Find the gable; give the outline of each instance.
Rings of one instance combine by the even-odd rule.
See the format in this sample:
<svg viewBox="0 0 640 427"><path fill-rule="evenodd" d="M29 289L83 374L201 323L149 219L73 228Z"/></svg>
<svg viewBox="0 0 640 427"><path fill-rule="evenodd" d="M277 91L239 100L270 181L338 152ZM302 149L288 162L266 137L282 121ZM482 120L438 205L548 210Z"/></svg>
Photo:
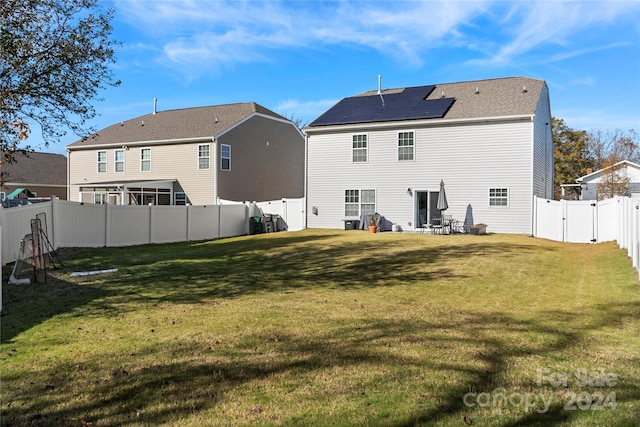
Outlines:
<svg viewBox="0 0 640 427"><path fill-rule="evenodd" d="M640 183L640 165L625 160L614 165L596 171L582 177L576 180L579 183L596 183L601 182L603 175L607 174L609 169L623 165L626 175L629 179L630 182L636 183Z"/></svg>

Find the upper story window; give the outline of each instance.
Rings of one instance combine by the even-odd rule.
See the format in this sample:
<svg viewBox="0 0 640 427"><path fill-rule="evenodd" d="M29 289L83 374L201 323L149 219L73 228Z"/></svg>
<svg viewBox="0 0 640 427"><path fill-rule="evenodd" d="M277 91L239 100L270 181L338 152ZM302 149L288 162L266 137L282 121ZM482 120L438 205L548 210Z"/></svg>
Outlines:
<svg viewBox="0 0 640 427"><path fill-rule="evenodd" d="M368 151L367 136L366 134L358 134L352 136L352 162L367 162L367 155Z"/></svg>
<svg viewBox="0 0 640 427"><path fill-rule="evenodd" d="M117 149L116 151L115 149L114 166L114 171L117 172L124 172L124 149Z"/></svg>
<svg viewBox="0 0 640 427"><path fill-rule="evenodd" d="M105 151L98 151L97 156L97 169L98 173L106 173L107 171L107 152Z"/></svg>
<svg viewBox="0 0 640 427"><path fill-rule="evenodd" d="M230 170L231 168L231 146L226 144L221 144L220 148L221 150L221 170Z"/></svg>
<svg viewBox="0 0 640 427"><path fill-rule="evenodd" d="M489 206L508 206L508 188L489 188Z"/></svg>
<svg viewBox="0 0 640 427"><path fill-rule="evenodd" d="M141 171L151 171L151 148L142 148L141 151Z"/></svg>
<svg viewBox="0 0 640 427"><path fill-rule="evenodd" d="M210 170L210 144L202 144L198 146L198 170Z"/></svg>
<svg viewBox="0 0 640 427"><path fill-rule="evenodd" d="M410 131L411 132L398 132L398 160L401 161L410 160L414 160L414 132Z"/></svg>

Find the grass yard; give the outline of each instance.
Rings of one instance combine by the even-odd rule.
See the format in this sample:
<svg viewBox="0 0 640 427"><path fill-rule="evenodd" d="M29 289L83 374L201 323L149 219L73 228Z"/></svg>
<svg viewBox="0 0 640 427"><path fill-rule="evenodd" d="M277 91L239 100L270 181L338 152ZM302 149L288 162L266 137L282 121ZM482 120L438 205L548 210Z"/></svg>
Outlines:
<svg viewBox="0 0 640 427"><path fill-rule="evenodd" d="M49 283L24 286L6 285L11 266L4 270L0 363L2 425L120 426L124 425L227 426L253 425L346 426L573 426L640 426L640 283L625 253L613 243L594 245L565 244L515 235L444 236L333 230L308 230L211 241L123 248L67 249L59 251L66 268L49 272ZM118 272L87 276L70 276L72 271L114 269Z"/></svg>

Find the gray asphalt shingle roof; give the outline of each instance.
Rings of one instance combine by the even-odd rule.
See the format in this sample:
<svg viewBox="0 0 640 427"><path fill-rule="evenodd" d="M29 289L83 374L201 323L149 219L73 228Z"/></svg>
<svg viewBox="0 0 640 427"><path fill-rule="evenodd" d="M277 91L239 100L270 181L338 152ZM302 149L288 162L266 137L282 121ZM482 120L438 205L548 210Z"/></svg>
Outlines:
<svg viewBox="0 0 640 427"><path fill-rule="evenodd" d="M545 85L545 81L523 77L508 77L492 79L452 83L437 84L434 89L426 99L455 98L454 103L444 116L443 120L469 119L492 117L498 117L535 114L542 91ZM382 96L403 91L407 88L382 89ZM377 90L372 90L354 96L369 96L378 94ZM321 128L321 126L313 126L313 128ZM367 123L364 119L361 123Z"/></svg>
<svg viewBox="0 0 640 427"><path fill-rule="evenodd" d="M59 154L36 152L31 152L26 156L18 153L14 154L15 160L11 163L7 163L3 162L1 170L3 174L3 178L6 183L25 184L56 185L67 185L67 158L63 155Z"/></svg>
<svg viewBox="0 0 640 427"><path fill-rule="evenodd" d="M99 131L85 139L77 141L66 147L71 149L104 144L119 144L150 141L190 139L212 137L231 127L254 113L259 113L279 119L287 120L278 114L253 102L219 105L160 111L141 116L112 125Z"/></svg>

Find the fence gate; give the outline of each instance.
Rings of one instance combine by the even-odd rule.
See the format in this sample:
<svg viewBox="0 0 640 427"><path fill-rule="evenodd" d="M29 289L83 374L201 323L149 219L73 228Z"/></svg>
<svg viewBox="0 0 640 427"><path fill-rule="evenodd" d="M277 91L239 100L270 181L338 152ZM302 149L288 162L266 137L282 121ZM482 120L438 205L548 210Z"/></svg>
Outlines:
<svg viewBox="0 0 640 427"><path fill-rule="evenodd" d="M602 201L571 201L563 200L557 201L544 199L535 197L533 236L559 241L574 243L597 243L617 240L619 231L619 210L620 198L615 198Z"/></svg>
<svg viewBox="0 0 640 427"><path fill-rule="evenodd" d="M597 204L593 201L566 201L565 208L564 222L565 230L565 241L577 243L597 243Z"/></svg>

